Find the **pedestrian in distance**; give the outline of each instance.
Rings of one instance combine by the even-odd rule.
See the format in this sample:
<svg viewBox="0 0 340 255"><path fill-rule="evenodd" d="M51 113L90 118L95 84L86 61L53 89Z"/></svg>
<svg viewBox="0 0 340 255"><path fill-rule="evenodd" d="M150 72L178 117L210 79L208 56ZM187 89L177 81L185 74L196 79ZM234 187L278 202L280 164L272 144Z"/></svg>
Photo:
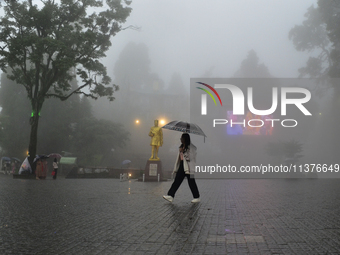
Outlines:
<svg viewBox="0 0 340 255"><path fill-rule="evenodd" d="M54 180L57 178L58 166L57 160L58 159L54 158L53 166L53 170L52 175Z"/></svg>
<svg viewBox="0 0 340 255"><path fill-rule="evenodd" d="M172 202L178 189L183 181L185 177L187 177L188 183L194 199L190 202L195 203L200 202L200 196L196 182L193 176L195 170L197 149L190 141L190 137L188 133L183 133L180 139L181 141L174 168L174 173L176 173L175 179L172 185L167 194L162 197L170 202Z"/></svg>
<svg viewBox="0 0 340 255"><path fill-rule="evenodd" d="M44 168L44 164L43 160L39 159L36 162L36 168L35 173L37 181L38 180L42 180L46 179L46 170Z"/></svg>
<svg viewBox="0 0 340 255"><path fill-rule="evenodd" d="M16 163L13 161L11 164L11 173L14 174L15 174L16 167Z"/></svg>

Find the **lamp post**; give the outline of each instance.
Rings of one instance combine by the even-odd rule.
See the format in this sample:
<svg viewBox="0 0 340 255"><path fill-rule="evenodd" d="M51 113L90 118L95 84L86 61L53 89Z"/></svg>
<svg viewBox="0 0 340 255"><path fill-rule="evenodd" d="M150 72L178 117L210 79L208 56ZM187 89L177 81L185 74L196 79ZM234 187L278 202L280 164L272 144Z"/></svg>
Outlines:
<svg viewBox="0 0 340 255"><path fill-rule="evenodd" d="M160 118L159 124L160 122L160 126L164 126L166 123L165 119L163 117L161 120Z"/></svg>

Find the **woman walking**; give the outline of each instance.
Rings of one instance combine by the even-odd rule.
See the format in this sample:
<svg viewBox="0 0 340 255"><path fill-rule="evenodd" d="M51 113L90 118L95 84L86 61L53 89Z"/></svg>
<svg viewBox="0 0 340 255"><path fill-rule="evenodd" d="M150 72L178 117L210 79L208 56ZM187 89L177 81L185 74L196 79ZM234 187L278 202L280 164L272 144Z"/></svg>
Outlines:
<svg viewBox="0 0 340 255"><path fill-rule="evenodd" d="M54 173L52 174L53 176L54 181L57 177L58 167L57 159L55 158L54 157L53 168L54 169L53 171Z"/></svg>
<svg viewBox="0 0 340 255"><path fill-rule="evenodd" d="M197 185L194 178L193 179L193 174L195 170L196 158L196 148L192 143L191 145L190 137L188 133L183 133L181 137L181 146L179 147L179 151L177 157L174 169L174 173L176 173L175 179L171 187L168 192L168 194L163 196L163 198L170 202L172 202L175 196L176 191L177 191L185 177L187 177L188 183L194 199L190 202L195 203L200 202L200 196Z"/></svg>

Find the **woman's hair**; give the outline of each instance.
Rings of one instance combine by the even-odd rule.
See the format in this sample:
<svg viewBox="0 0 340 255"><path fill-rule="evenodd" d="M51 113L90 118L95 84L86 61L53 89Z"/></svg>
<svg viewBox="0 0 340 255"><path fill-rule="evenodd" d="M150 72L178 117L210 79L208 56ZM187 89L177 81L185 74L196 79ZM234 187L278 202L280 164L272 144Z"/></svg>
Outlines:
<svg viewBox="0 0 340 255"><path fill-rule="evenodd" d="M182 135L183 141L184 139L185 149L188 149L188 147L191 143L189 134L187 133L183 133Z"/></svg>

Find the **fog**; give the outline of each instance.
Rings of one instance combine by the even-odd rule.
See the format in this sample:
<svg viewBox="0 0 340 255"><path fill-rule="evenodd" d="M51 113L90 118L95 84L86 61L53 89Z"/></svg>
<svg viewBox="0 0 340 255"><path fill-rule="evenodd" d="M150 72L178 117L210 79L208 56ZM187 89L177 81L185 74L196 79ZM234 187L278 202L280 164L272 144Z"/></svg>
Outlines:
<svg viewBox="0 0 340 255"><path fill-rule="evenodd" d="M114 93L115 101L109 102L105 97L91 102L94 115L97 119L106 119L123 125L130 134L130 140L124 149L112 143L112 160L107 164L116 164L126 159L131 160L130 168L144 169L146 161L151 154L149 131L156 119L160 120L160 127L173 120L181 120L191 122L197 121L207 135L205 142L202 136L192 135L192 142L198 146L198 164L228 163L233 162L237 165L241 162L248 165L270 162L274 164L282 164L286 158L273 155L265 146L281 143L296 142L302 146L300 164L334 162L334 127L340 123L331 118L336 111L329 102L333 101L331 85L319 96L315 80L309 85L301 85L311 91L312 97L307 107L313 115L302 119L297 108L288 114L287 119L297 119L301 125L295 129L275 128L270 136L249 136L233 137L226 134L226 128L212 129L211 112L209 122L194 115L200 101L193 107L192 88L198 85L189 83L191 78L198 78L210 83L206 78L278 78L266 89L256 90L254 100L257 107L270 108L270 86L298 86L298 82L283 79L299 78L299 68L305 66L309 57L319 55L319 51L297 51L287 34L296 25L301 25L306 18L305 14L310 6L317 6L317 0L294 1L290 0L259 0L255 1L245 0L236 1L232 0L195 0L179 1L149 0L131 2L132 12L118 34L112 38L112 45L102 60L113 82L121 88ZM164 145L158 150L165 171L171 171L179 145L181 133L163 129ZM220 114L216 118L227 118L231 109L231 98L224 97L223 102L228 101L227 108L214 108L213 102L209 101L209 110ZM253 64L251 72L244 72L243 68L247 68L245 62ZM279 109L272 116L280 118ZM240 85L244 93L247 89ZM200 99L200 95L196 96L195 100Z"/></svg>
<svg viewBox="0 0 340 255"><path fill-rule="evenodd" d="M181 74L186 86L189 86L189 77L201 77L209 68L214 67L212 74L215 77L230 77L236 72L249 50L254 49L257 53L261 62L268 66L272 75L276 77L297 77L299 68L304 65L308 57L306 53L297 52L288 37L288 32L293 26L302 22L307 8L317 4L317 0L295 1L291 0L283 1L272 1L268 0L252 1L243 0L239 1L201 1L178 1L133 1L131 5L133 9L131 14L127 21L125 26L134 25L142 28L140 32L129 30L121 31L112 41L113 45L108 53L108 57L105 61L109 72L113 70L113 66L121 51L128 42L144 43L148 45L152 71L157 73L165 82L169 81L172 73L177 72Z"/></svg>
<svg viewBox="0 0 340 255"><path fill-rule="evenodd" d="M123 154L134 162L133 167L143 168L150 148L147 134L155 119L191 121L192 117L189 106L174 107L180 98L176 94L187 94L189 100L190 78L223 78L234 77L251 50L256 53L259 63L266 67L271 78L295 78L299 76L298 69L305 65L308 58L319 52L298 52L288 37L288 33L294 26L302 23L308 7L317 5L317 1L260 1L134 1L131 6L133 10L124 27L132 26L139 27L138 31L131 29L123 30L113 38L111 47L104 61L112 78L120 87L120 91L115 93L116 99L112 104L99 100L93 104L98 118L106 118L123 123L131 134L129 143ZM331 90L327 91L323 97L316 96L311 86L312 95L311 106L313 110L313 121L295 131L282 136L275 134L269 138L260 138L261 142L250 145L265 154L263 147L270 142L287 141L295 139L303 145L303 153L304 160L300 161L305 163L314 158L318 150L314 148L319 138L312 131L318 130L318 117L330 99ZM157 85L162 84L156 92L152 90L153 84L140 84L134 69L140 58L136 52L131 50L129 61L124 81L115 76L114 70L125 49L125 54L129 55L127 47L130 42L136 49L146 47L145 58L149 61L145 71L157 76ZM179 142L180 133L174 131L164 130L164 145L160 149L160 156L167 171L171 169ZM212 145L218 139L213 137L204 123L206 133L210 133L204 144L202 137L193 135L192 140L201 148L201 160L223 162L225 155L211 155ZM256 138L243 138L239 142L231 143L229 147L238 146L238 152L248 154L242 148L249 146L243 141ZM135 118L140 120L138 127L134 122ZM131 92L136 92L139 96L133 96ZM168 100L165 104L169 107L164 107L164 100ZM174 85L174 73L177 79ZM249 160L248 164L255 163ZM257 77L263 77L259 73Z"/></svg>

